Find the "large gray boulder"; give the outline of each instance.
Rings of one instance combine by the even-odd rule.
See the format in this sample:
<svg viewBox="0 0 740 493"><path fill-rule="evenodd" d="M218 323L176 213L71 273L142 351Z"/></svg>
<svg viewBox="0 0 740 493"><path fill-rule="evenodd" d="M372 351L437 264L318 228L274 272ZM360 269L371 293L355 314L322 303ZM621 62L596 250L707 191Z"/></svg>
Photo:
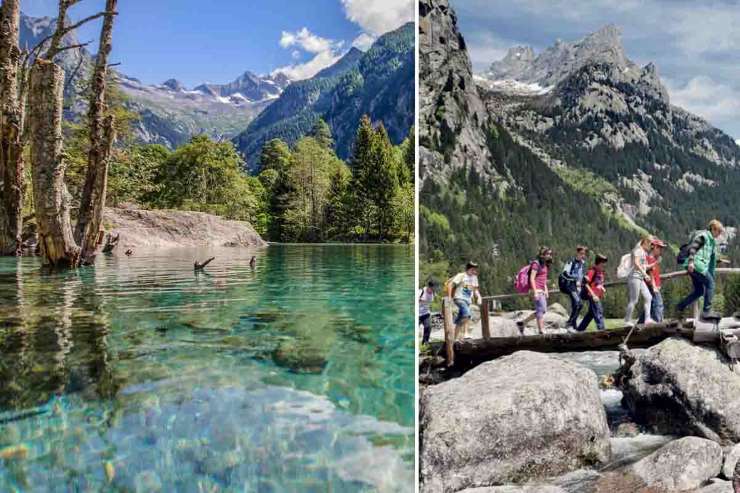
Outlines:
<svg viewBox="0 0 740 493"><path fill-rule="evenodd" d="M611 455L608 427L604 408L600 400L597 378L594 372L577 364L534 352L520 351L510 356L482 364L460 377L426 389L421 400L420 437L421 482L423 492L451 492L468 488L534 481L606 461Z"/></svg>
<svg viewBox="0 0 740 493"><path fill-rule="evenodd" d="M683 339L673 338L664 341L641 354L632 361L628 358L622 370L624 377L622 383L624 402L636 420L653 427L658 431L665 434L686 435L691 434L705 437L725 445L740 442L740 375L731 371L726 358L720 351L712 347L697 346Z"/></svg>
<svg viewBox="0 0 740 493"><path fill-rule="evenodd" d="M689 491L699 487L719 474L722 464L723 455L721 446L713 441L697 437L686 437L673 441L631 466L631 472L643 481L647 486L661 488L671 492Z"/></svg>

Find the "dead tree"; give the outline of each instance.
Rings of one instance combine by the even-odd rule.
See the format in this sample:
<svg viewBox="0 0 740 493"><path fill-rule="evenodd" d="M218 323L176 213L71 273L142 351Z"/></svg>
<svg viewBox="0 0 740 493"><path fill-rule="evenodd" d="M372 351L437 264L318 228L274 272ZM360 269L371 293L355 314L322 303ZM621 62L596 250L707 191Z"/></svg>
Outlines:
<svg viewBox="0 0 740 493"><path fill-rule="evenodd" d="M22 140L23 110L19 95L18 77L20 61L19 38L20 0L4 0L0 10L0 192L0 255L20 255L22 250L22 214L24 183L23 145Z"/></svg>
<svg viewBox="0 0 740 493"><path fill-rule="evenodd" d="M28 111L28 120L30 139L30 154L32 165L33 191L40 250L47 263L53 266L78 267L80 258L80 250L74 239L71 224L69 206L69 197L64 180L66 165L63 159L62 146L62 126L64 71L55 63L42 59L37 59L31 69Z"/></svg>
<svg viewBox="0 0 740 493"><path fill-rule="evenodd" d="M194 263L194 271L200 271L204 270L205 267L215 259L215 257L211 257L203 262L199 262L197 259Z"/></svg>
<svg viewBox="0 0 740 493"><path fill-rule="evenodd" d="M107 186L108 164L115 136L113 116L105 116L107 107L105 101L108 70L108 60L112 46L112 30L117 0L106 0L105 13L91 86L88 115L90 145L86 175L80 206L75 234L75 239L81 245L83 262L91 263L102 240L101 229Z"/></svg>

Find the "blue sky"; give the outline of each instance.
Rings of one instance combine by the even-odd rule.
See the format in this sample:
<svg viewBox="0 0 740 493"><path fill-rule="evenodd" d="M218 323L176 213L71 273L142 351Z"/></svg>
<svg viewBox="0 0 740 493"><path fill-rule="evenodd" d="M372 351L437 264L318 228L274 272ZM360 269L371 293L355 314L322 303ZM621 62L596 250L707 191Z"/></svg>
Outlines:
<svg viewBox="0 0 740 493"><path fill-rule="evenodd" d="M450 0L458 15L459 27L466 41L475 71L482 71L492 62L503 57L509 47L516 45L530 45L538 52L551 45L559 38L565 41L577 40L607 24L615 24L620 28L627 56L639 64L655 63L673 103L703 117L736 139L740 139L740 2L735 0L609 0Z"/></svg>
<svg viewBox="0 0 740 493"><path fill-rule="evenodd" d="M119 0L119 17L114 29L114 49L111 61L121 62L121 71L146 83L160 83L174 76L190 88L203 82L223 83L231 81L248 69L256 73L267 73L282 67L296 78L304 78L330 64L354 44L365 49L378 35L396 28L413 17L413 0L215 0L205 2L193 0ZM22 0L22 8L25 14L33 16L56 16L56 0ZM101 0L85 0L72 8L71 17L76 20L101 9L105 2ZM99 23L92 23L79 32L80 41L96 40Z"/></svg>

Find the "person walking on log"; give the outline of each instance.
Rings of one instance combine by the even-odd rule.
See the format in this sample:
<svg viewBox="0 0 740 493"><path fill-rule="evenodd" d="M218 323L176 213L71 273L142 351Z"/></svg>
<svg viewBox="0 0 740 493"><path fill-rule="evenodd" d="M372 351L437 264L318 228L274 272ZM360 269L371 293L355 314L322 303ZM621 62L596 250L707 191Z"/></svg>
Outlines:
<svg viewBox="0 0 740 493"><path fill-rule="evenodd" d="M724 233L724 227L720 221L715 219L709 223L707 230L700 231L694 235L692 240L687 246L687 255L682 265L687 271L692 280L693 290L685 299L678 303L677 308L680 313L703 296L704 300L703 310L701 315L702 319L716 319L721 316L712 310L712 305L715 286L715 281L714 277L718 254L717 249L717 239Z"/></svg>
<svg viewBox="0 0 740 493"><path fill-rule="evenodd" d="M634 311L640 297L643 297L643 304L644 312L649 314L652 302L652 296L648 287L648 282L652 279L647 271L648 265L648 261L647 256L653 240L651 235L644 236L631 253L631 267L627 278L628 294L629 298L625 316L625 323L629 325L633 323L632 318ZM645 321L646 324L654 323L652 319L648 318Z"/></svg>
<svg viewBox="0 0 740 493"><path fill-rule="evenodd" d="M651 307L649 315L652 320L658 323L663 322L664 316L664 304L661 292L661 276L660 263L663 251L667 244L658 238L652 240L650 252L647 257L648 265L647 271L650 275L651 279L648 284L652 297ZM638 323L644 323L647 314L643 312Z"/></svg>
<svg viewBox="0 0 740 493"><path fill-rule="evenodd" d="M539 334L544 334L544 317L547 311L547 304L549 296L549 292L547 284L548 278L549 268L553 260L553 253L551 249L543 246L540 249L537 259L531 262L529 272L529 291L534 303L534 313L524 319L517 322L521 333L528 322L536 320Z"/></svg>
<svg viewBox="0 0 740 493"><path fill-rule="evenodd" d="M430 339L431 327L431 312L430 307L435 295L434 286L435 286L434 282L431 278L427 283L425 287L421 289L418 296L419 308L419 322L423 327L423 335L422 344L428 344Z"/></svg>
<svg viewBox="0 0 740 493"><path fill-rule="evenodd" d="M583 302L581 298L581 289L585 271L585 260L588 255L588 248L582 245L576 247L576 254L565 265L558 278L559 289L563 293L569 296L571 307L571 313L565 327L575 329L577 325L577 320L583 306Z"/></svg>
<svg viewBox="0 0 740 493"><path fill-rule="evenodd" d="M606 293L605 282L605 274L606 264L608 260L606 256L597 253L594 265L589 269L585 276L581 295L589 301L589 308L587 313L576 329L581 332L586 330L592 320L596 322L597 330L605 330L604 314L601 302Z"/></svg>
<svg viewBox="0 0 740 493"><path fill-rule="evenodd" d="M466 264L466 270L456 275L447 282L447 296L451 298L458 307L458 313L454 321L455 327L455 340L468 336L468 328L471 317L470 305L472 304L475 296L479 302L482 300L479 290L478 278L479 268L478 264L471 261Z"/></svg>

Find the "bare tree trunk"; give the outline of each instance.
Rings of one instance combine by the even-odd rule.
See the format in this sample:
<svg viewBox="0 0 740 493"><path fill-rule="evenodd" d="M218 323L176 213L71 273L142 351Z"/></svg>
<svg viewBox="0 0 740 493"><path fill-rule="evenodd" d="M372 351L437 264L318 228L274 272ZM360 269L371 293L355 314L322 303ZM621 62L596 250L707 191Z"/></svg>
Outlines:
<svg viewBox="0 0 740 493"><path fill-rule="evenodd" d="M22 213L24 182L24 172L22 136L22 108L19 100L18 85L18 74L20 58L20 52L18 44L19 32L20 4L19 0L4 0L0 10L0 182L0 193L2 197L0 201L0 255L21 255Z"/></svg>
<svg viewBox="0 0 740 493"><path fill-rule="evenodd" d="M74 241L70 218L68 193L64 181L66 166L62 156L62 120L64 71L57 65L47 60L37 59L31 69L28 112L28 120L30 139L30 153L32 165L34 203L38 228L39 245L46 262L53 266L78 267L80 259L80 249Z"/></svg>
<svg viewBox="0 0 740 493"><path fill-rule="evenodd" d="M92 263L97 249L103 238L101 227L106 194L109 159L115 137L112 116L105 118L106 105L105 101L108 70L108 59L112 46L112 30L117 0L106 0L106 13L101 31L99 47L91 87L88 116L89 121L90 147L88 157L88 165L75 234L75 238L82 248L82 258L84 263Z"/></svg>

